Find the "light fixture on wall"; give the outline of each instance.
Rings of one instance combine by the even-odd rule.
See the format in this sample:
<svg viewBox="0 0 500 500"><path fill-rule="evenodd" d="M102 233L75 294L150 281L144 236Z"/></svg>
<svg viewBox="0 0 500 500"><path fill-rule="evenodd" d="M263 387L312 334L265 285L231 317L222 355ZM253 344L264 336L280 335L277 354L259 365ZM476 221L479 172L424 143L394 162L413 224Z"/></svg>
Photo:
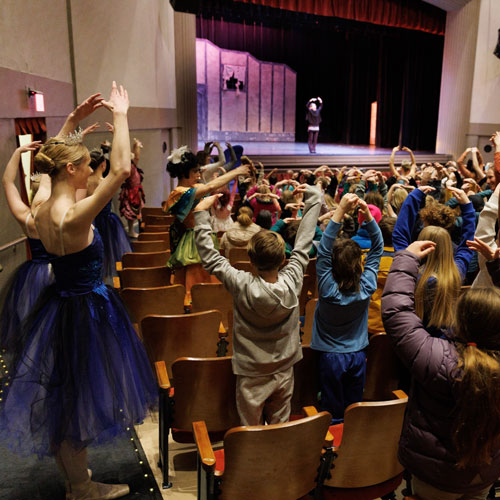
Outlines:
<svg viewBox="0 0 500 500"><path fill-rule="evenodd" d="M33 102L35 111L40 112L45 112L44 96L43 92L29 88L28 91L28 96L31 102Z"/></svg>

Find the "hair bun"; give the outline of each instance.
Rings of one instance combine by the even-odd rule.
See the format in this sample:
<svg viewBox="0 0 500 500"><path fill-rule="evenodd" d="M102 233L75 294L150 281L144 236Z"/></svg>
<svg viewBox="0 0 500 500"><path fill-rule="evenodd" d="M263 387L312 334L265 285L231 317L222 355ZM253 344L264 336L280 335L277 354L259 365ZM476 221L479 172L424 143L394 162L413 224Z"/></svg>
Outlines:
<svg viewBox="0 0 500 500"><path fill-rule="evenodd" d="M41 151L39 151L34 158L34 162L35 170L41 173L45 173L50 175L54 170L56 166L54 160Z"/></svg>

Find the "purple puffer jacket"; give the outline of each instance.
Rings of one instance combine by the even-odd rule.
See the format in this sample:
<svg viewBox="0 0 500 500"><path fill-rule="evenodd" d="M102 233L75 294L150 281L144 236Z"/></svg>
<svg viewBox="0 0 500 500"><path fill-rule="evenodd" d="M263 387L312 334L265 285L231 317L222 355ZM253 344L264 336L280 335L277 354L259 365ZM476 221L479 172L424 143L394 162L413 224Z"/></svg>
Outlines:
<svg viewBox="0 0 500 500"><path fill-rule="evenodd" d="M412 374L412 384L401 437L399 445L399 460L406 469L420 479L441 490L456 493L474 493L491 485L500 475L500 451L494 456L491 465L461 469L457 469L451 437L451 431L454 418L454 409L458 392L458 383L454 381L458 356L454 344L448 340L432 337L424 328L420 318L415 314L414 295L419 264L418 258L409 251L397 252L388 276L382 299L382 316L386 332L390 336L395 350Z"/></svg>

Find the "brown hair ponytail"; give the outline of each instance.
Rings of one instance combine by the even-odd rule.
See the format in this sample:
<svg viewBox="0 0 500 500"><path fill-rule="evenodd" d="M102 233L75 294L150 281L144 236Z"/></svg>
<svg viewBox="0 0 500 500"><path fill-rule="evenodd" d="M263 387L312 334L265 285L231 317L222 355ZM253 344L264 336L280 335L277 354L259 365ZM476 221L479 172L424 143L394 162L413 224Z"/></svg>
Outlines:
<svg viewBox="0 0 500 500"><path fill-rule="evenodd" d="M500 290L496 288L475 288L467 291L460 298L457 304L457 324L455 333L457 342L458 360L456 380L459 384L459 394L456 405L456 413L452 430L452 437L460 467L475 466L491 463L492 458L499 448L500 444L500 341L498 326L500 322Z"/></svg>

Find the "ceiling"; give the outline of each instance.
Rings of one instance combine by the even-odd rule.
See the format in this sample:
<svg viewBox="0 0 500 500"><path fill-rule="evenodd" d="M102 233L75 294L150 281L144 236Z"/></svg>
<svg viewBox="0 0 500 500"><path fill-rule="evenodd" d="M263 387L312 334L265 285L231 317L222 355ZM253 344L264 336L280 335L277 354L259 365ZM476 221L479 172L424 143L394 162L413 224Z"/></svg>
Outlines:
<svg viewBox="0 0 500 500"><path fill-rule="evenodd" d="M459 10L471 1L469 0L422 0L425 2L433 5L442 9L446 11L452 11Z"/></svg>

